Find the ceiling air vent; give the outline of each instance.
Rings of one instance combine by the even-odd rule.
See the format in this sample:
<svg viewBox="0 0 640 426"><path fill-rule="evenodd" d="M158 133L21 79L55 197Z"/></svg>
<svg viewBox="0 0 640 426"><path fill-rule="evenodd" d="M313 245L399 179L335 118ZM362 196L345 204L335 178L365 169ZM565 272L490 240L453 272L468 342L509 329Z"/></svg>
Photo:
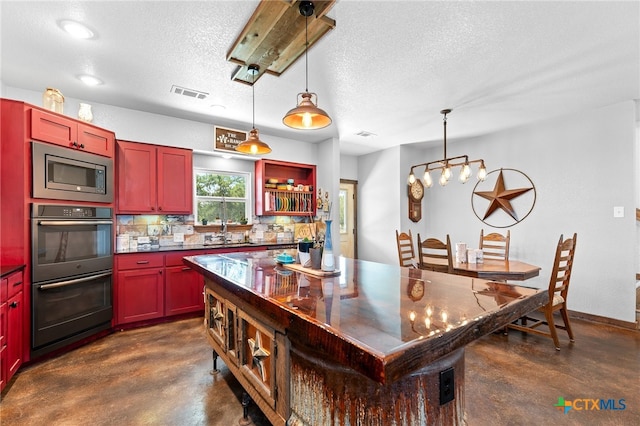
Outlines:
<svg viewBox="0 0 640 426"><path fill-rule="evenodd" d="M171 89L171 92L179 95L183 95L191 98L200 99L204 99L210 94L208 93L199 91L178 86L174 85L173 85Z"/></svg>
<svg viewBox="0 0 640 426"><path fill-rule="evenodd" d="M366 131L363 130L355 134L358 136L366 138L378 136L376 134Z"/></svg>

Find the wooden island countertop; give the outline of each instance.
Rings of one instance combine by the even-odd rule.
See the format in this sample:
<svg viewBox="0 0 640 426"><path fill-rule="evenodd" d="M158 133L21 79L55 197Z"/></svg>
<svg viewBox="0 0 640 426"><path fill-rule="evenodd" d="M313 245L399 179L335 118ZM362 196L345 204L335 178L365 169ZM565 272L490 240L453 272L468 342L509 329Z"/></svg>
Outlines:
<svg viewBox="0 0 640 426"><path fill-rule="evenodd" d="M271 251L185 257L184 263L205 276L207 305L205 320L209 341L228 366L234 364L232 371L274 424L324 424L337 418L348 419L361 412L360 420L373 421L380 417L380 424L408 416L427 419L446 419L443 424L462 424L464 412L464 345L501 327L544 304L547 296L545 291L509 284L340 257L336 263L341 275L324 278L291 271L277 264ZM449 369L456 380L452 388L454 404L439 402L436 393L442 398L440 373ZM398 409L399 393L410 392L412 401L423 392L425 401L408 403ZM332 407L329 413L320 405L309 407L308 392L323 400L325 406ZM268 355L254 356L262 343ZM288 349L286 356L272 357L283 347ZM354 393L360 393L360 402L354 406ZM376 408L362 411L362 404ZM265 344L271 338L272 346Z"/></svg>

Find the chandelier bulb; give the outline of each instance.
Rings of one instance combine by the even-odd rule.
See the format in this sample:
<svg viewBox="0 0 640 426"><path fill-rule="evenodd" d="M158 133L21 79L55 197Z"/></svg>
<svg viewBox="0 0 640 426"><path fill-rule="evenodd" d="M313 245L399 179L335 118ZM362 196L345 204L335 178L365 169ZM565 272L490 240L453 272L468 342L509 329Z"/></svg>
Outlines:
<svg viewBox="0 0 640 426"><path fill-rule="evenodd" d="M425 170L425 172L423 178L423 182L426 187L429 188L433 185L433 181L428 170Z"/></svg>
<svg viewBox="0 0 640 426"><path fill-rule="evenodd" d="M462 169L459 175L459 181L464 184L465 183L468 181L469 177L464 171L464 169Z"/></svg>
<svg viewBox="0 0 640 426"><path fill-rule="evenodd" d="M483 181L486 179L487 175L487 172L484 163L482 162L478 172L478 180Z"/></svg>
<svg viewBox="0 0 640 426"><path fill-rule="evenodd" d="M413 172L412 170L408 178L408 184L413 184L416 180L415 176Z"/></svg>
<svg viewBox="0 0 640 426"><path fill-rule="evenodd" d="M451 169L448 163L445 166L444 170L443 168L443 173L447 181L450 179L451 175Z"/></svg>
<svg viewBox="0 0 640 426"><path fill-rule="evenodd" d="M448 182L448 178L446 175L446 170L448 169L444 169L441 174L439 181L439 184L442 186L446 186Z"/></svg>
<svg viewBox="0 0 640 426"><path fill-rule="evenodd" d="M462 170L467 180L471 175L471 167L470 167L468 162L466 162L463 167Z"/></svg>

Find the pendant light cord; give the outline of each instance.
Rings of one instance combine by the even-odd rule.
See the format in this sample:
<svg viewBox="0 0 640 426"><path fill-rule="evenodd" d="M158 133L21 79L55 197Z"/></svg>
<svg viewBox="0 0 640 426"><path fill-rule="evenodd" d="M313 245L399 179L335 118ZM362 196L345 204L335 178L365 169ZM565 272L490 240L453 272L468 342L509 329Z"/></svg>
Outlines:
<svg viewBox="0 0 640 426"><path fill-rule="evenodd" d="M305 16L305 92L308 92L308 16Z"/></svg>
<svg viewBox="0 0 640 426"><path fill-rule="evenodd" d="M447 114L448 113L444 112L443 122L444 132L444 158L447 158L447 134L446 130L447 124Z"/></svg>

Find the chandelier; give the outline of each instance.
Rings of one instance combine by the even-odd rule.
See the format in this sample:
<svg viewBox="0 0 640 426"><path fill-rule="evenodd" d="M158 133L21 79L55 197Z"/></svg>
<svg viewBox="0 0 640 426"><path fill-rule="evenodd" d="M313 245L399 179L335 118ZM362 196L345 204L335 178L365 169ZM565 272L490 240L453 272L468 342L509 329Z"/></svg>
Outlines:
<svg viewBox="0 0 640 426"><path fill-rule="evenodd" d="M445 109L440 112L443 114L444 138L444 158L436 161L414 165L411 167L408 182L410 185L416 182L416 177L414 171L417 168L425 167L424 174L422 179L425 186L429 188L433 185L433 181L431 177L431 172L441 170L439 181L440 185L445 186L448 182L452 174L451 168L456 167L461 167L459 177L460 183L466 183L469 179L471 175L471 164L480 163L477 176L478 180L483 181L486 179L487 173L483 159L469 160L467 155L452 157L447 157L447 135L446 131L447 121L447 115L452 111L449 109Z"/></svg>

